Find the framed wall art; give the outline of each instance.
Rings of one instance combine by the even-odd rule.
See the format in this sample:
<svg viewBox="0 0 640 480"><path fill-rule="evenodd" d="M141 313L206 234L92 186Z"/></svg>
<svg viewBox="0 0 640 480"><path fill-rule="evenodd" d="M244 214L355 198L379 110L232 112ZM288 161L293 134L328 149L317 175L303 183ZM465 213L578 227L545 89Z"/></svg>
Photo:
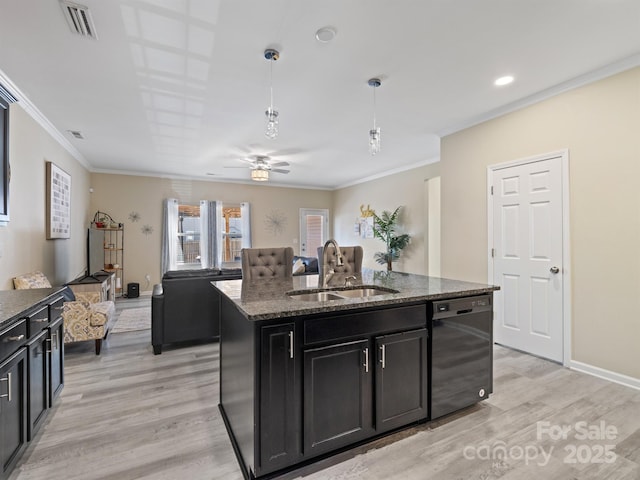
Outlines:
<svg viewBox="0 0 640 480"><path fill-rule="evenodd" d="M46 225L47 239L65 239L70 237L71 176L52 162L46 162L46 181L47 185L46 220Z"/></svg>

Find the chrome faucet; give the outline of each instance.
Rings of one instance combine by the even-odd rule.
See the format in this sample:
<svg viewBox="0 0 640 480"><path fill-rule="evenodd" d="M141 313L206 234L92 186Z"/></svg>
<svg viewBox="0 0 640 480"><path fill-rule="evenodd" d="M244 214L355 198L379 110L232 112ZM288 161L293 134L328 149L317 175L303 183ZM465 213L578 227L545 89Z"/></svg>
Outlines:
<svg viewBox="0 0 640 480"><path fill-rule="evenodd" d="M323 249L322 269L323 273L321 286L325 288L328 284L328 282L335 272L332 265L328 262L327 257L327 248L329 245L333 245L336 251L336 266L340 266L344 265L343 257L341 253L339 245L335 239L330 239L325 242Z"/></svg>

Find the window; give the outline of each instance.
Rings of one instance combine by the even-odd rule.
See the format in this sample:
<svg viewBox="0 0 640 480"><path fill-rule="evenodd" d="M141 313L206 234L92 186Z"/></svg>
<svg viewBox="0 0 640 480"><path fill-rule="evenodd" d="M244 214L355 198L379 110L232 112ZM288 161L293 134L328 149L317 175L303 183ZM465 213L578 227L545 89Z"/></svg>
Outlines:
<svg viewBox="0 0 640 480"><path fill-rule="evenodd" d="M206 268L241 268L241 249L251 247L250 220L249 203L229 204L217 201L200 201L199 205L182 204L176 199L166 199L164 203L164 212L162 246L162 273L171 270L180 270Z"/></svg>
<svg viewBox="0 0 640 480"><path fill-rule="evenodd" d="M9 152L9 105L17 100L0 84L0 225L6 225L9 220L9 187L10 175Z"/></svg>
<svg viewBox="0 0 640 480"><path fill-rule="evenodd" d="M178 205L178 229L176 239L177 243L176 254L177 252L176 265L176 270L201 268L200 241L200 228L201 224L200 213L200 207L191 205Z"/></svg>

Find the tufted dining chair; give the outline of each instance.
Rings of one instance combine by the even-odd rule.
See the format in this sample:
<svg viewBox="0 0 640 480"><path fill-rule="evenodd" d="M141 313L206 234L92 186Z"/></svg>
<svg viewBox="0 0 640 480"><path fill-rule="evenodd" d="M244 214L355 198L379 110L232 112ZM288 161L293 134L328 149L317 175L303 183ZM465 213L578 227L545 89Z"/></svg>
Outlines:
<svg viewBox="0 0 640 480"><path fill-rule="evenodd" d="M278 248L245 248L241 250L242 266L242 273L243 279L251 280L271 278L275 277L282 278L292 277L293 259L293 247L280 247Z"/></svg>
<svg viewBox="0 0 640 480"><path fill-rule="evenodd" d="M331 266L336 274L355 275L362 272L363 248L360 246L340 246L340 251L343 258L343 265L341 266L336 265L336 252L334 247L331 245L327 247L327 264ZM324 247L317 247L319 271L320 276L324 275L323 255Z"/></svg>

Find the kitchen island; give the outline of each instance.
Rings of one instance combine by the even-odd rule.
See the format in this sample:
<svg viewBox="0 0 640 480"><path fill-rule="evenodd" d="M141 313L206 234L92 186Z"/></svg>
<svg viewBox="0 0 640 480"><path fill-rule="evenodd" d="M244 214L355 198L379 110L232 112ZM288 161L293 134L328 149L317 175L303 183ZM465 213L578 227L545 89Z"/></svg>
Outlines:
<svg viewBox="0 0 640 480"><path fill-rule="evenodd" d="M365 270L354 279L335 274L327 287L319 288L317 276L249 281L236 280L211 282L221 294L220 381L220 409L245 478L267 477L410 425L430 420L432 332L433 302L459 298L469 298L469 306L482 303L489 326L482 335L472 334L483 342L481 364L486 371L473 403L488 397L492 390L490 321L491 294L497 287L481 284L395 272Z"/></svg>

